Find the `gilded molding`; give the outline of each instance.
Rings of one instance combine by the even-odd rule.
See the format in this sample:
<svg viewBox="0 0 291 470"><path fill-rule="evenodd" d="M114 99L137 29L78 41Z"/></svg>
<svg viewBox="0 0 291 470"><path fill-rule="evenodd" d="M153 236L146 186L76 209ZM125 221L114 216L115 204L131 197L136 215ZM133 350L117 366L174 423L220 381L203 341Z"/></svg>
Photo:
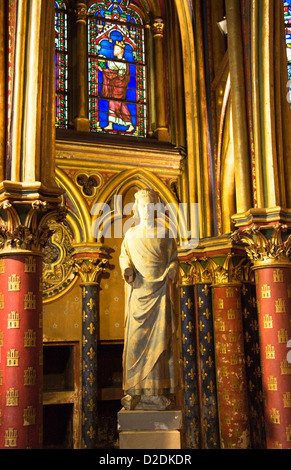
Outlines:
<svg viewBox="0 0 291 470"><path fill-rule="evenodd" d="M253 263L253 269L263 268L269 265L273 267L278 266L285 266L290 267L291 241L291 235L287 236L286 241L283 241L282 233L287 232L288 226L281 224L270 226L269 225L260 227L253 225L246 229L242 230L238 230L231 236L236 243L243 245L249 258ZM273 229L271 236L267 238L267 234L262 233L263 230L269 230Z"/></svg>

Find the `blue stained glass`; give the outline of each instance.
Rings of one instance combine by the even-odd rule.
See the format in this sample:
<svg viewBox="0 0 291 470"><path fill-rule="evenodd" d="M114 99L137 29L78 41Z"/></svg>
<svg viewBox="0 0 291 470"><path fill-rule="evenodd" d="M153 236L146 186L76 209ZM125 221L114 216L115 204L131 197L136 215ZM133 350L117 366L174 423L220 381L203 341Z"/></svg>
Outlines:
<svg viewBox="0 0 291 470"><path fill-rule="evenodd" d="M144 29L142 20L132 3L129 8L129 0L102 0L93 4L89 9L88 23L89 83L89 114L92 131L132 135L142 137L146 136L146 101L144 39ZM104 102L108 103L106 111Z"/></svg>
<svg viewBox="0 0 291 470"><path fill-rule="evenodd" d="M288 70L288 76L290 81L291 79L291 0L285 0L284 3L284 14L285 30L286 40L287 50Z"/></svg>

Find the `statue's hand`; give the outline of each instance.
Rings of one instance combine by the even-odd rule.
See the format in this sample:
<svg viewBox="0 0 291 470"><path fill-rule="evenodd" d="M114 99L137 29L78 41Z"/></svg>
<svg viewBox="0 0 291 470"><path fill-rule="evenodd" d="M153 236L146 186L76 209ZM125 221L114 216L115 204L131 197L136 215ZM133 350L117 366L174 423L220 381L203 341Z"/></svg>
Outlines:
<svg viewBox="0 0 291 470"><path fill-rule="evenodd" d="M126 268L124 272L124 278L126 282L130 285L134 284L133 283L133 269L131 268Z"/></svg>

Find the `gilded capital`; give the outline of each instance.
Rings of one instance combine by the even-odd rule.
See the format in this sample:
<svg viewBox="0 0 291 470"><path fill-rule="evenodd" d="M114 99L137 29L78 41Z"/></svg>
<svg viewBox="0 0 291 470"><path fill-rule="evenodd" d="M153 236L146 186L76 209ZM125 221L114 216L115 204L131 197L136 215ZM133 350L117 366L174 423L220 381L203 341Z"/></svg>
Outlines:
<svg viewBox="0 0 291 470"><path fill-rule="evenodd" d="M97 258L82 256L78 257L73 257L72 261L73 271L80 276L82 284L98 283L100 276L107 270L108 259L104 258Z"/></svg>
<svg viewBox="0 0 291 470"><path fill-rule="evenodd" d="M86 23L87 19L88 10L86 4L82 2L80 2L76 4L75 10L76 18L76 22L81 22Z"/></svg>
<svg viewBox="0 0 291 470"><path fill-rule="evenodd" d="M288 225L278 224L272 226L268 225L264 226L259 226L253 225L245 229L237 230L232 236L233 240L238 244L243 245L248 256L253 264L253 268L260 268L270 266L285 266L290 267L291 239L291 235L287 236Z"/></svg>
<svg viewBox="0 0 291 470"><path fill-rule="evenodd" d="M65 219L67 212L65 207L58 204L53 204L43 200L38 199L30 201L13 201L11 199L0 202L0 253L2 254L14 251L32 251L39 254L43 254L43 249L47 242L54 232L51 228L49 223L53 220L60 222Z"/></svg>
<svg viewBox="0 0 291 470"><path fill-rule="evenodd" d="M153 36L156 37L163 37L164 31L164 22L162 18L155 18L152 25L153 32Z"/></svg>

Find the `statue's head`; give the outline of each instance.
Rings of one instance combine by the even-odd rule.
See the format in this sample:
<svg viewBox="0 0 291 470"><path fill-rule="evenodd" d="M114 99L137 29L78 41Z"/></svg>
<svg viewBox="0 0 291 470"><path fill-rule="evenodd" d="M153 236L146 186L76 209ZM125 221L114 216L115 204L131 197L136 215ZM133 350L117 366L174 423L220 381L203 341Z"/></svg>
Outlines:
<svg viewBox="0 0 291 470"><path fill-rule="evenodd" d="M159 203L159 197L157 192L152 189L142 189L135 194L135 203L133 209L135 217L139 217L141 220L145 220L154 219L154 212L156 208L155 206Z"/></svg>

